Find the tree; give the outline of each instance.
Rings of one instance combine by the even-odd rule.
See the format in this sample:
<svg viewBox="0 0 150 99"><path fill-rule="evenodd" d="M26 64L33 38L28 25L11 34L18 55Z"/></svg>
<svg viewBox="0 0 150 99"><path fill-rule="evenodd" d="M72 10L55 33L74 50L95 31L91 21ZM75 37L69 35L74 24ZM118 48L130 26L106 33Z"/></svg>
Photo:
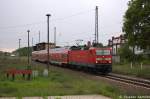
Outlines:
<svg viewBox="0 0 150 99"><path fill-rule="evenodd" d="M123 61L125 60L126 61L133 61L133 53L130 49L128 44L125 44L122 46L121 47L118 51L122 62Z"/></svg>
<svg viewBox="0 0 150 99"><path fill-rule="evenodd" d="M150 50L150 0L131 0L130 2L129 0L128 6L128 10L126 12L124 17L123 30L125 33L126 38L128 39L128 43L129 45L135 47L133 46L138 46L143 49L148 50Z"/></svg>
<svg viewBox="0 0 150 99"><path fill-rule="evenodd" d="M28 54L28 47L25 47L18 49L12 53L17 53L21 56L27 56ZM29 51L29 52L31 56L32 49L30 46Z"/></svg>

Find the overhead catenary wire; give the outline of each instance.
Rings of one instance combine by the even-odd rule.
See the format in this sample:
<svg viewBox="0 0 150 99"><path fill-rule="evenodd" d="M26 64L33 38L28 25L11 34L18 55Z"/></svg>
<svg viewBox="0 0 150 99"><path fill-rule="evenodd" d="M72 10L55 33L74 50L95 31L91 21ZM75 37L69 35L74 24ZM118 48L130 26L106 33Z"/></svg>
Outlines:
<svg viewBox="0 0 150 99"><path fill-rule="evenodd" d="M30 26L38 25L42 24L46 24L46 21L38 21L40 22L36 22L25 24L12 26L2 27L0 27L0 29L5 29L14 28L18 28ZM84 14L91 11L91 10L87 10L89 11L84 11L73 14L62 18L58 18L51 20L51 22L55 21L59 21L68 19L76 16ZM93 9L92 9L93 12L95 10Z"/></svg>
<svg viewBox="0 0 150 99"><path fill-rule="evenodd" d="M5 27L0 27L0 29L14 28L18 28L22 27L31 26L42 24L46 24L46 21L38 21L40 22L36 22L22 25L11 26ZM94 11L96 9L91 9L93 10L84 11L73 14L72 15L61 18L57 18L50 21L59 21L68 19L72 17L73 17L84 14L91 11ZM105 35L107 35L106 32ZM110 34L111 34L111 33L110 32ZM108 33L108 35L109 35L109 34Z"/></svg>
<svg viewBox="0 0 150 99"><path fill-rule="evenodd" d="M42 24L46 24L46 21L38 21L40 22L36 22L22 25L11 26L5 27L0 27L0 29L14 28L24 27L29 26ZM57 18L50 21L52 22L53 21L58 21L63 20L76 16L84 14L91 11L94 11L96 9L90 9L92 10L84 11L73 14L72 15L61 18Z"/></svg>
<svg viewBox="0 0 150 99"><path fill-rule="evenodd" d="M44 24L46 24L46 21L38 21L40 22L36 22L25 24L12 26L2 27L0 27L0 30L15 29L14 28L16 29L17 28L26 28L27 27L28 28L30 26L34 26ZM82 11L68 16L61 18L57 18L50 21L56 22L54 21L61 21L69 19L73 17L85 14L89 12L94 11L94 9L90 10L92 9L86 11ZM32 32L31 34L32 34L36 32ZM25 35L25 34L24 33L24 35ZM24 43L24 42L23 41L23 43Z"/></svg>
<svg viewBox="0 0 150 99"><path fill-rule="evenodd" d="M51 21L59 21L68 19L76 16L84 14L91 11L94 11L94 9L91 10L79 12L75 14L72 14L72 15L61 18L58 18Z"/></svg>
<svg viewBox="0 0 150 99"><path fill-rule="evenodd" d="M4 27L0 27L0 29L5 29L14 28L18 28L30 26L41 24L45 24L46 21L39 21L41 22L36 22L32 23L19 25L11 26Z"/></svg>
<svg viewBox="0 0 150 99"><path fill-rule="evenodd" d="M81 15L86 14L92 11L94 12L96 10L94 9L89 9L91 10L79 12L65 17L53 19L52 18L51 22L60 21L67 20L73 17ZM40 21L38 22L37 22L26 24L19 25L13 26L4 27L0 27L0 29L4 29L13 28L21 28L21 27L25 28L29 26L33 26L45 24L46 26L46 21ZM36 32L32 32L31 34L32 34ZM77 34L79 33L74 33ZM105 35L107 35L106 33ZM95 13L93 13L93 14L94 14ZM66 23L66 22L65 21L65 23ZM89 34L89 31L88 32ZM86 33L87 33L87 32L86 31ZM111 33L110 32L110 34L111 34ZM92 35L92 34L91 33L91 35ZM103 35L103 34L102 33L102 35ZM109 35L109 34L108 33L108 35ZM92 38L93 40L93 37Z"/></svg>

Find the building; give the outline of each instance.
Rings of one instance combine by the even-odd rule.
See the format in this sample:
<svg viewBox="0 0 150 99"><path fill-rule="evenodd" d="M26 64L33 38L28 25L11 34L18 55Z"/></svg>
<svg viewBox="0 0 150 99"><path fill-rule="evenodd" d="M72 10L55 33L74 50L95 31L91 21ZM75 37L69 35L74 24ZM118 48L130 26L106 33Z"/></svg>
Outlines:
<svg viewBox="0 0 150 99"><path fill-rule="evenodd" d="M44 50L48 48L48 43L42 42L43 43L39 43L34 46L33 45L33 50L36 51L40 50ZM49 48L55 48L55 44L53 43L49 43Z"/></svg>
<svg viewBox="0 0 150 99"><path fill-rule="evenodd" d="M112 47L112 55L118 55L119 53L118 54L118 49L124 44L125 44L127 40L125 39L124 35L121 35L117 37L112 37L112 39L109 39L108 42L108 46L111 47Z"/></svg>
<svg viewBox="0 0 150 99"><path fill-rule="evenodd" d="M112 37L112 39L109 39L108 42L108 46L112 48L113 61L116 62L120 62L120 58L119 53L118 51L120 47L124 45L127 41L127 40L124 35L121 35L117 37ZM136 55L144 53L143 52L143 50L137 46L134 47L134 52ZM129 47L132 51L133 51L133 47Z"/></svg>
<svg viewBox="0 0 150 99"><path fill-rule="evenodd" d="M113 62L119 63L117 62L120 62L120 58L119 53L118 51L120 47L124 45L126 43L126 39L125 39L124 35L121 35L117 37L112 37L112 39L109 39L108 42L108 46L112 48L112 54L113 58L112 56Z"/></svg>

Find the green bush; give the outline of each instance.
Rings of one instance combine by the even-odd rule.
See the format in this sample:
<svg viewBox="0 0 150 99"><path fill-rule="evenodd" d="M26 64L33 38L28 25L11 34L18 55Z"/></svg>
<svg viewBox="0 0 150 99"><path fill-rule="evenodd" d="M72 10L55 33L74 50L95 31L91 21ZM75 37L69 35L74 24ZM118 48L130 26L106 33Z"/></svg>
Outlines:
<svg viewBox="0 0 150 99"><path fill-rule="evenodd" d="M121 59L121 62L125 62L128 61L126 62L133 61L134 55L133 53L129 48L128 44L125 44L122 46L121 47L118 51Z"/></svg>

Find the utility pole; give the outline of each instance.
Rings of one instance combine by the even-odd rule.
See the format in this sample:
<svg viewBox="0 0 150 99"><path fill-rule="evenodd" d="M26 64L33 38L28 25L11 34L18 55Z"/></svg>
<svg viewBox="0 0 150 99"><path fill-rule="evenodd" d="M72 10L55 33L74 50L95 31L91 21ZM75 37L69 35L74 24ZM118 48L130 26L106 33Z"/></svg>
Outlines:
<svg viewBox="0 0 150 99"><path fill-rule="evenodd" d="M54 42L56 48L56 27L54 27Z"/></svg>
<svg viewBox="0 0 150 99"><path fill-rule="evenodd" d="M40 42L40 30L39 32L39 44Z"/></svg>
<svg viewBox="0 0 150 99"><path fill-rule="evenodd" d="M19 39L19 50L21 46L20 44L21 40L22 39Z"/></svg>
<svg viewBox="0 0 150 99"><path fill-rule="evenodd" d="M95 43L99 44L97 43L99 43L98 34L98 6L96 6L95 13Z"/></svg>
<svg viewBox="0 0 150 99"><path fill-rule="evenodd" d="M30 56L29 45L30 47L29 42L29 34L30 30L27 30L28 33L28 67L31 67L29 65L30 65L30 61L29 58ZM29 69L30 68L28 68L28 69Z"/></svg>
<svg viewBox="0 0 150 99"><path fill-rule="evenodd" d="M31 57L32 57L32 53L34 51L33 46L33 36L32 39L32 44L31 53ZM33 63L32 58L31 59L31 65L33 65Z"/></svg>
<svg viewBox="0 0 150 99"><path fill-rule="evenodd" d="M33 50L33 36L32 38L32 52Z"/></svg>
<svg viewBox="0 0 150 99"><path fill-rule="evenodd" d="M48 14L46 15L47 17L47 42L48 46L47 53L47 68L49 71L49 17L52 15Z"/></svg>
<svg viewBox="0 0 150 99"><path fill-rule="evenodd" d="M19 39L19 48L18 52L19 50L18 54L19 52L19 58L20 56L20 50L21 44L20 46L21 39Z"/></svg>

